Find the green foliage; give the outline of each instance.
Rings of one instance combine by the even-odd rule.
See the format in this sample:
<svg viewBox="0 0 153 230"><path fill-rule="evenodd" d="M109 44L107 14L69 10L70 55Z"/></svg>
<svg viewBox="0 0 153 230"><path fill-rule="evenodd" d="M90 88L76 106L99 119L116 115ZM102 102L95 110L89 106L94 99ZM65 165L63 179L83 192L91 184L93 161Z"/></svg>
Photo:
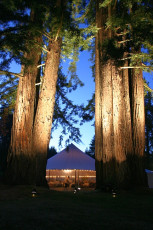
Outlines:
<svg viewBox="0 0 153 230"><path fill-rule="evenodd" d="M69 139L78 142L80 142L80 137L81 137L80 133L79 128L75 127L76 124L78 124L78 117L82 117L82 113L84 113L84 109L83 105L81 106L75 105L72 101L68 99L67 94L67 93L73 91L74 89L75 91L78 86L79 85L74 83L76 82L71 81L71 85L66 76L64 76L60 69L59 69L57 85L57 89L55 99L55 108L53 122L53 130L56 129L61 124L63 130L61 134L64 135L68 133L71 133ZM2 80L0 86L0 103L3 109L4 108L8 108L4 110L6 115L6 110L8 117L14 110L15 102L16 98L16 94L18 83L18 78L14 77L10 75L11 76L2 77ZM0 115L0 119L1 119L3 115L3 111Z"/></svg>
<svg viewBox="0 0 153 230"><path fill-rule="evenodd" d="M43 43L42 46L42 51L41 64L45 64L46 56L49 40L53 41L59 38L62 38L62 52L61 57L64 59L69 59L71 60L69 68L69 72L71 75L69 82L64 78L60 70L57 86L56 100L54 118L53 127L56 129L60 121L63 127L63 134L71 132L70 139L77 141L80 141L80 134L79 129L74 126L78 121L77 116L81 116L81 112L84 106L76 106L66 97L66 93L76 89L80 85L82 86L83 84L76 74L76 62L78 61L79 51L82 50L88 49L89 46L93 37L93 33L95 29L93 26L84 26L80 28L76 13L83 14L86 5L86 1L59 1L55 0L51 1L46 0L42 1L18 0L15 1L7 0L1 2L0 6L4 13L0 20L1 24L0 35L1 62L0 70L3 71L9 72L9 65L13 59L18 63L26 65L26 68L33 65L33 59L28 59L27 54L31 52L31 48L38 48L41 44L37 42L37 38L42 38ZM10 105L12 101L12 110L14 107L15 97L18 80L10 74L6 77L2 77L1 88L1 102ZM45 66L40 68L42 80ZM8 79L9 76L12 79Z"/></svg>
<svg viewBox="0 0 153 230"><path fill-rule="evenodd" d="M69 68L69 73L70 71L73 80L76 79L76 83L82 84L76 75L76 63L79 59L79 51L81 51L89 49L98 30L95 25L95 20L93 23L93 16L92 19L92 24L90 19L90 25L88 22L92 11L92 17L93 15L93 1L89 1L88 5L86 2L87 1L73 0L71 6L71 24L73 21L73 25L75 25L75 29L74 27L70 27L70 29L64 29L63 33L62 34L63 39L62 52L62 56L63 60L67 59L67 58L71 60Z"/></svg>
<svg viewBox="0 0 153 230"><path fill-rule="evenodd" d="M90 45L95 28L91 25L80 29L79 24L84 22L77 19L76 12L79 12L80 15L84 13L85 6L87 5L85 1L61 1L61 4L56 0L49 2L47 0L41 1L30 1L18 0L11 2L9 1L11 0L1 1L0 6L4 13L2 16L0 21L2 26L1 25L0 34L1 34L0 45L1 50L0 57L2 61L0 68L1 70L8 69L10 63L13 58L17 63L28 64L32 65L32 60L27 60L27 57L25 57L25 52L30 52L32 47L39 46L34 38L38 37L43 35L43 50L47 50L48 43L50 39L56 39L59 37L63 37L62 52L62 58L71 60L70 65L69 71L72 72L72 76L76 71L76 63L78 60L79 53L79 49L83 50L88 49L89 45Z"/></svg>
<svg viewBox="0 0 153 230"><path fill-rule="evenodd" d="M138 0L140 1L130 0L126 1L126 0L115 1L105 0L99 7L111 7L111 16L108 17L106 24L106 28L112 29L113 33L114 43L116 45L113 47L109 42L105 42L105 46L106 54L110 54L109 49L112 50L112 57L115 57L116 59L121 58L121 56L117 57L114 56L115 50L114 48L115 46L119 50L116 50L116 54L122 54L122 51L125 51L127 56L126 56L130 61L130 66L140 66L140 62L141 63L145 64L140 67L145 71L152 71L153 49L153 29L152 31L153 23L153 5L151 1L146 1ZM140 48L144 48L140 51ZM137 52L133 52L134 49Z"/></svg>
<svg viewBox="0 0 153 230"><path fill-rule="evenodd" d="M80 142L81 141L80 139L81 135L78 127L75 126L79 123L79 118L81 118L82 117L83 105L79 106L74 104L69 98L68 100L67 93L69 92L76 89L76 87L77 86L73 85L70 86L68 81L66 77L62 74L61 70L59 70L59 75L57 84L57 88L55 100L55 105L53 121L53 126L52 130L57 129L60 124L62 126L62 130L61 135L59 141L59 145L61 145L63 138L66 134L69 134L69 137L67 141L72 140L76 142Z"/></svg>
<svg viewBox="0 0 153 230"><path fill-rule="evenodd" d="M102 4L101 2L99 5L99 7L106 7L112 3L112 0L104 0Z"/></svg>
<svg viewBox="0 0 153 230"><path fill-rule="evenodd" d="M95 158L95 136L94 136L91 141L89 147L89 149L86 149L85 153L86 151L86 155L87 154L93 158Z"/></svg>
<svg viewBox="0 0 153 230"><path fill-rule="evenodd" d="M82 122L86 121L90 121L94 119L95 113L95 95L94 93L92 97L89 101L88 99L88 103L86 107L84 108L83 109L82 118Z"/></svg>
<svg viewBox="0 0 153 230"><path fill-rule="evenodd" d="M30 1L23 1L17 0L13 2L13 7L11 3L9 8L10 0L1 1L0 5L0 9L3 9L2 14L0 20L1 25L0 32L0 53L1 63L0 68L9 70L9 65L13 59L20 64L27 64L27 60L25 57L25 53L29 53L32 47L37 47L38 45L35 37L41 36L42 32L42 24L44 17L44 13L42 4L37 4L39 5L34 4L35 0L30 3ZM31 62L33 60L30 60L30 64Z"/></svg>
<svg viewBox="0 0 153 230"><path fill-rule="evenodd" d="M18 89L16 89L18 82L18 78L8 74L9 75L1 77L0 86L0 103L2 107L8 107L10 112L11 111L14 109L16 97L16 90Z"/></svg>
<svg viewBox="0 0 153 230"><path fill-rule="evenodd" d="M53 156L57 154L57 152L55 148L56 147L53 147L49 148L47 155L47 159L48 159Z"/></svg>
<svg viewBox="0 0 153 230"><path fill-rule="evenodd" d="M115 39L105 39L101 48L103 53L103 61L106 62L110 59L114 60L115 63L116 61L116 65L120 65L118 64L119 60L123 57L124 50L123 47L119 47Z"/></svg>

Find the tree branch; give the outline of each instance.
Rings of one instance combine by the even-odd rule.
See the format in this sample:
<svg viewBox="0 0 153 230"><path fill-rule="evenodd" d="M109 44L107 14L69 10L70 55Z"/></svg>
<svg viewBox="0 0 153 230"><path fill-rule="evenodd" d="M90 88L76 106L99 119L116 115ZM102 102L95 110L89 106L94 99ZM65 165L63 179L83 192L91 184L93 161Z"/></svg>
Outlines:
<svg viewBox="0 0 153 230"><path fill-rule="evenodd" d="M40 82L38 83L34 84L36 85L41 85L43 83Z"/></svg>
<svg viewBox="0 0 153 230"><path fill-rule="evenodd" d="M15 89L15 85L7 88L6 88L0 92L0 96L3 95L8 91L12 90L12 88L15 92L16 87ZM2 98L3 100L3 97Z"/></svg>
<svg viewBox="0 0 153 230"><path fill-rule="evenodd" d="M151 66L141 65L143 66L131 66L121 67L118 69L135 69L133 68L137 69L141 69L146 68L153 70L153 67Z"/></svg>
<svg viewBox="0 0 153 230"><path fill-rule="evenodd" d="M49 52L46 48L42 47L40 48L44 49L42 50L48 53Z"/></svg>
<svg viewBox="0 0 153 230"><path fill-rule="evenodd" d="M36 67L39 68L42 66L45 66L45 62L44 64L41 64Z"/></svg>
<svg viewBox="0 0 153 230"><path fill-rule="evenodd" d="M17 77L23 77L23 75L19 73L10 72L8 71L0 70L0 75L13 75Z"/></svg>
<svg viewBox="0 0 153 230"><path fill-rule="evenodd" d="M52 40L52 39L47 32L45 32L42 34L50 40Z"/></svg>
<svg viewBox="0 0 153 230"><path fill-rule="evenodd" d="M149 91L153 92L153 89L150 88L147 84L148 83L144 83L145 88Z"/></svg>
<svg viewBox="0 0 153 230"><path fill-rule="evenodd" d="M133 40L131 39L126 39L128 40L118 41L118 44L125 43Z"/></svg>

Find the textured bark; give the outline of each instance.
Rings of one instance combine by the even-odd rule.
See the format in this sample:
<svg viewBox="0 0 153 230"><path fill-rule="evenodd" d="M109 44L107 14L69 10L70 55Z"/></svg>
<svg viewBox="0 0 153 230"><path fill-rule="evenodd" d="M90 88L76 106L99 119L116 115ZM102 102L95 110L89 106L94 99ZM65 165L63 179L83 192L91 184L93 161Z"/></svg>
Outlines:
<svg viewBox="0 0 153 230"><path fill-rule="evenodd" d="M123 75L119 72L115 66L113 66L112 69L112 75L113 95L113 120L114 140L114 149L115 167L116 184L121 185L126 183L127 177L126 179L127 172L126 153L125 138L124 133L125 135L125 121L124 114L125 110L124 103L124 94L123 79Z"/></svg>
<svg viewBox="0 0 153 230"><path fill-rule="evenodd" d="M96 72L95 85L96 83L95 96L95 150L96 170L97 188L99 188L113 180L114 175L113 168L113 111L112 84L111 63L110 61L104 62L103 59L103 54L102 45L104 40L110 35L109 31L105 32L105 24L108 13L107 9L103 8L99 9L99 5L100 1L97 1L96 17L97 27L101 28L98 33L96 39L96 60L95 64Z"/></svg>
<svg viewBox="0 0 153 230"><path fill-rule="evenodd" d="M99 188L101 187L102 179L102 143L102 125L101 120L102 122L101 104L101 100L98 99L101 98L102 91L101 88L100 67L99 69L100 65L99 49L98 42L98 36L97 34L96 41L96 49L95 68L95 106L95 155L96 173L96 184L97 188Z"/></svg>
<svg viewBox="0 0 153 230"><path fill-rule="evenodd" d="M131 110L132 130L133 150L133 154L131 157L130 168L133 175L133 179L132 177L131 183L136 186L138 185L142 186L146 184L146 179L144 167L144 162L145 140L145 118L144 97L144 89L143 74L142 69L134 69L131 71L130 78L130 88ZM132 53L138 54L141 53L141 45L136 45L135 43L135 46L131 47ZM132 12L134 13L138 8L138 3L134 2L132 6ZM140 60L137 61L137 63L135 59L136 65L140 66L141 64ZM134 33L132 26L131 27L131 38L133 35L133 31Z"/></svg>
<svg viewBox="0 0 153 230"><path fill-rule="evenodd" d="M17 93L15 109L13 116L13 123L11 136L11 140L10 151L8 159L8 165L6 174L8 183L19 184L31 184L34 180L33 164L33 160L31 157L31 145L33 126L34 112L35 90L35 85L38 68L37 67L40 56L40 49L33 48L30 54L27 55L27 59L33 59L33 65L27 66L24 67L24 76L19 79L19 83Z"/></svg>
<svg viewBox="0 0 153 230"><path fill-rule="evenodd" d="M49 51L47 55L45 70L43 79L43 83L39 97L35 119L33 134L33 145L32 149L33 151L33 155L36 156L36 163L37 167L36 169L37 173L36 178L36 184L42 185L46 183L45 179L46 171L47 152L50 138L52 124L54 109L55 100L56 86L58 75L58 71L60 58L61 46L61 39L56 39L58 40L54 40L50 41L49 46Z"/></svg>
<svg viewBox="0 0 153 230"><path fill-rule="evenodd" d="M21 71L24 77L20 77L17 92L16 103L14 112L13 117L13 124L12 128L10 149L8 158L8 162L6 174L6 182L14 184L33 184L35 181L35 176L36 172L35 165L35 160L31 154L32 138L34 119L34 111L36 92L36 84L35 86L37 76L39 71L37 67L41 56L41 52L42 40L41 33L34 36L32 31L30 29L27 35L27 42L25 39L25 45L28 51L24 54L28 64L22 65ZM31 9L30 16L30 20L29 25L34 22L38 23L41 28L42 22L39 16L39 9L35 8L36 9Z"/></svg>
<svg viewBox="0 0 153 230"><path fill-rule="evenodd" d="M97 35L96 40L96 60L95 65L96 69L95 84L96 82L95 99L95 150L96 168L97 184L97 188L100 188L104 186L109 184L113 185L124 186L130 181L127 178L128 172L127 155L132 153L133 150L132 143L131 114L130 107L129 88L128 71L119 72L118 68L115 66L115 62L111 58L107 59L105 55L107 55L103 49L103 44L105 41L105 39L110 39L114 36L112 32L108 29L106 31L105 27L106 19L111 16L111 7L99 9L99 4L103 1L97 1L96 16L97 27L100 28Z"/></svg>
<svg viewBox="0 0 153 230"><path fill-rule="evenodd" d="M112 66L110 62L108 61L107 65L103 66L102 67L101 75L102 79L102 86L101 84L102 90L101 99L102 107L101 105L102 121L101 119L102 125L102 131L101 129L102 135L102 151L103 171L103 182L104 184L113 183L115 174L114 169L115 171L114 164L114 139L113 120L113 99L112 70Z"/></svg>
<svg viewBox="0 0 153 230"><path fill-rule="evenodd" d="M123 112L124 126L124 130L123 134L125 147L125 153L126 157L127 165L126 185L129 186L131 185L133 176L133 171L131 168L131 162L134 152L133 147L132 130L131 112L130 101L130 94L129 77L129 73L128 69L126 69L122 71L123 85L123 105L122 105L124 108ZM127 64L129 63L125 62L125 66L129 65Z"/></svg>
<svg viewBox="0 0 153 230"><path fill-rule="evenodd" d="M134 155L132 161L133 161L132 165L135 173L133 179L135 184L137 184L141 185L145 183L144 165L144 160L145 140L145 118L144 99L144 88L142 70L134 70L132 71L131 82L131 88L132 86L131 95L131 103L132 109L131 107L132 113L132 125L133 139Z"/></svg>
<svg viewBox="0 0 153 230"><path fill-rule="evenodd" d="M123 94L124 102L123 100L124 111L123 115L125 124L124 137L125 141L126 155L132 155L133 153L133 149L132 132L131 114L130 99L129 82L129 74L127 69L122 71L123 87ZM125 63L125 66L127 66L127 63Z"/></svg>

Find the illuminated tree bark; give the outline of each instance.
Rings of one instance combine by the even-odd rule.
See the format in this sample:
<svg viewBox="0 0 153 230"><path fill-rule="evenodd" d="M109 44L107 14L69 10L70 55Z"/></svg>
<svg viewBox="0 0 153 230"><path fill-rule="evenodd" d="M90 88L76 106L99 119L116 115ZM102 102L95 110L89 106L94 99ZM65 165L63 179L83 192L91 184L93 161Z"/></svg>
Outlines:
<svg viewBox="0 0 153 230"><path fill-rule="evenodd" d="M138 184L139 185L145 184L144 164L144 160L145 140L145 119L144 98L144 84L142 70L141 70L136 69L132 71L131 82L131 89L132 87L131 96L132 123L133 143L134 151L134 155L132 160L133 176L134 183Z"/></svg>
<svg viewBox="0 0 153 230"><path fill-rule="evenodd" d="M111 58L105 59L106 52L103 46L105 41L114 38L112 33L108 28L106 31L105 26L106 20L111 14L111 8L99 8L99 4L103 1L97 1L96 17L97 27L100 28L97 35L96 40L96 73L95 80L96 84L95 97L95 156L96 162L97 184L97 188L110 184L113 185L124 186L127 182L128 167L127 162L127 154L131 154L132 150L132 142L131 117L130 105L129 90L128 71L119 71L115 64L114 60Z"/></svg>
<svg viewBox="0 0 153 230"><path fill-rule="evenodd" d="M125 141L126 153L127 156L133 154L133 149L132 132L131 114L130 99L130 93L129 78L129 74L127 69L126 69L122 71L123 87L123 97L124 99L122 107L123 105L124 107L124 112L123 116L125 124L124 137ZM127 66L127 63L125 63L125 66Z"/></svg>
<svg viewBox="0 0 153 230"><path fill-rule="evenodd" d="M34 117L34 109L36 86L35 87L37 72L38 71L37 67L40 57L40 48L33 47L30 54L27 55L27 59L33 60L33 65L25 66L23 70L23 77L20 77L19 82L17 93L16 103L15 110L13 116L13 123L11 136L11 140L10 151L8 161L7 174L6 172L8 182L16 184L26 184L34 182L33 161L31 157L31 146L32 136Z"/></svg>
<svg viewBox="0 0 153 230"><path fill-rule="evenodd" d="M113 34L109 29L105 29L105 25L107 20L111 14L110 6L99 8L99 4L103 1L97 1L96 16L97 27L99 28L96 39L96 76L95 80L96 84L95 101L95 154L97 178L97 189L108 184L120 186L143 184L145 180L144 175L143 159L145 143L144 144L145 137L144 126L145 128L144 105L144 93L142 71L138 70L133 70L129 79L129 72L127 69L120 71L116 65L113 57L109 56L109 45L107 46L108 50L106 50L105 43L110 41L115 38ZM124 66L128 67L128 62L125 61Z"/></svg>
<svg viewBox="0 0 153 230"><path fill-rule="evenodd" d="M114 65L112 68L112 75L113 95L113 121L114 147L113 145L114 151L115 171L115 175L116 179L115 183L121 186L121 185L126 183L127 177L126 179L127 173L126 153L125 136L124 137L125 132L125 119L124 115L125 113L124 96L123 77L122 73L119 73L118 69Z"/></svg>
<svg viewBox="0 0 153 230"><path fill-rule="evenodd" d="M107 9L103 8L99 9L99 5L100 1L97 1L96 17L97 27L100 28L96 38L96 60L95 65L96 71L95 82L96 86L95 93L95 152L96 168L97 188L100 188L104 182L104 184L108 183L113 180L114 176L114 172L113 170L114 166L113 161L114 151L113 147L114 143L113 136L113 100L112 79L112 75L111 71L112 65L110 59L106 62L103 61L103 53L102 46L105 39L109 36L109 32L105 30L105 24L108 13Z"/></svg>
<svg viewBox="0 0 153 230"><path fill-rule="evenodd" d="M35 85L37 77L39 71L37 67L40 60L41 55L42 37L41 31L42 23L42 17L40 20L39 15L42 9L32 7L30 12L29 21L27 21L28 26L21 32L24 34L22 43L24 44L24 48L22 52L24 53L24 61L22 61L21 78L20 76L17 92L15 107L13 117L13 123L11 133L11 142L8 157L8 161L5 180L9 183L16 184L33 184L35 180L35 175L34 160L31 156L32 137L34 120L34 114L36 91L36 85ZM36 33L36 26L32 24L35 22L40 31Z"/></svg>
<svg viewBox="0 0 153 230"><path fill-rule="evenodd" d="M135 68L131 70L130 77L130 86L131 112L132 130L133 150L133 154L131 158L130 170L133 176L133 178L131 175L131 182L135 185L141 185L139 186L145 185L146 181L145 178L144 161L145 139L145 118L144 97L144 87L143 74L142 69ZM142 47L140 35L138 32L138 38L136 37L136 33L138 28L135 28L135 22L130 26L131 28L131 38L133 38L133 46L131 47L132 53L139 56L141 52L141 45ZM131 13L136 14L137 10L138 10L139 6L137 2L133 2L131 10ZM139 66L143 65L142 64L139 57L139 59L135 58L135 64L133 65ZM143 31L141 36L143 37Z"/></svg>
<svg viewBox="0 0 153 230"><path fill-rule="evenodd" d="M50 41L49 44L46 62L44 75L43 79L43 83L39 97L35 119L33 134L33 141L32 152L34 156L35 158L36 156L36 184L42 185L47 183L45 179L46 171L47 151L48 149L51 131L54 109L55 100L56 86L58 75L59 62L60 60L61 44L62 42L60 38L59 39Z"/></svg>
<svg viewBox="0 0 153 230"><path fill-rule="evenodd" d="M133 171L131 167L131 163L132 157L134 153L133 147L132 130L131 110L130 89L129 73L128 69L124 69L126 70L122 70L123 88L123 98L124 98L122 106L124 107L123 115L124 123L124 130L123 134L125 147L125 152L127 164L127 168L126 183L128 187L132 182L133 175ZM128 64L129 63L125 62L124 66L128 66Z"/></svg>
<svg viewBox="0 0 153 230"><path fill-rule="evenodd" d="M56 87L61 49L62 39L60 36L64 36L62 31L70 31L78 46L78 37L74 31L78 31L77 27L72 18L71 13L72 5L67 1L57 0L50 4L47 12L46 2L41 4L29 4L28 7L37 10L37 20L28 21L27 35L25 32L25 39L33 34L32 39L30 36L30 41L26 47L28 50L31 49L28 55L25 59L33 62L33 65L27 65L24 70L26 71L24 77L20 79L14 116L14 121L12 131L11 153L9 159L7 178L12 178L12 183L29 184L37 184L42 185L46 184L45 176L46 172L47 150L48 150L54 110ZM42 36L44 34L48 40L47 58L46 56L45 70L40 95L35 89L35 85L38 73L37 68L40 56L39 54L42 47L40 43L33 47L31 45L38 35ZM65 51L65 55L72 53L72 46ZM36 94L39 95L39 99L35 101L36 107L34 107L34 102ZM46 28L42 28L47 26L47 31L50 30L49 32L45 32ZM66 42L70 36L64 38ZM49 16L51 12L51 22ZM35 26L33 22L37 22ZM72 44L74 45L74 40Z"/></svg>

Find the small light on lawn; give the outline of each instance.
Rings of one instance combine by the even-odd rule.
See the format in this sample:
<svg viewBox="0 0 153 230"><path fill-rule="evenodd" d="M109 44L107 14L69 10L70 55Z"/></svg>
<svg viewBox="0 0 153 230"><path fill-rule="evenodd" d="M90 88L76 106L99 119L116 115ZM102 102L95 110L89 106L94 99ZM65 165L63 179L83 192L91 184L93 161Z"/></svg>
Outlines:
<svg viewBox="0 0 153 230"><path fill-rule="evenodd" d="M36 189L33 189L32 192L32 197L35 197L37 194Z"/></svg>
<svg viewBox="0 0 153 230"><path fill-rule="evenodd" d="M82 188L78 187L79 188L75 187L74 192L75 195L78 191L82 190L80 189Z"/></svg>
<svg viewBox="0 0 153 230"><path fill-rule="evenodd" d="M116 192L112 190L112 196L114 199L117 195Z"/></svg>

